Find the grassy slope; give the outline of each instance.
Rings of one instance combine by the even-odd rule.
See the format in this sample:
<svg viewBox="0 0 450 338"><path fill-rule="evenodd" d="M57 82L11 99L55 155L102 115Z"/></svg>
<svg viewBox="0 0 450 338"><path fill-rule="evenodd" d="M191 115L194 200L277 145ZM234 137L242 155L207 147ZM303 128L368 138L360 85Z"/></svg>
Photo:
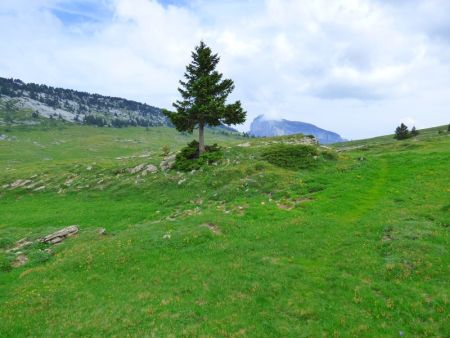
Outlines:
<svg viewBox="0 0 450 338"><path fill-rule="evenodd" d="M449 336L448 316L449 242L448 234L450 199L448 164L450 157L450 137L430 131L413 140L394 142L391 138L378 142L359 142L365 147L341 152L339 160L320 164L314 169L295 172L276 167L258 159L264 140L252 140L252 147L244 148L231 146L244 141L219 135L208 135L226 146L224 164L191 174L161 173L141 178L116 172L140 163L159 163L161 146L167 144L176 149L189 139L166 129L127 129L119 130L72 127L42 131L35 127L12 130L15 141L0 141L0 185L39 174L32 181L46 188L37 192L21 189L0 191L0 237L4 243L27 236L36 237L68 224L79 224L82 230L80 235L57 247L55 256L47 257L35 247L29 249L30 263L9 272L0 272L0 336L103 336L107 335L156 336L343 336L393 337L403 331L406 336ZM223 234L217 235L199 224L215 223ZM119 160L114 158L149 153L150 159L134 158ZM101 237L96 234L97 227L105 227L111 235ZM74 177L69 186L63 183Z"/></svg>

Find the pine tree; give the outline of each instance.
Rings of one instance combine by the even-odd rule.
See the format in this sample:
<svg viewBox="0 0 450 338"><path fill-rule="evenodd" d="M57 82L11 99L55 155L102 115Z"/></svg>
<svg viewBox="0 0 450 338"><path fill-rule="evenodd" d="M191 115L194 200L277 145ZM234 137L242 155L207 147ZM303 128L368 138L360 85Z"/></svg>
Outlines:
<svg viewBox="0 0 450 338"><path fill-rule="evenodd" d="M417 130L416 129L414 125L413 128L412 127L410 135L414 137L418 135L419 135L419 131Z"/></svg>
<svg viewBox="0 0 450 338"><path fill-rule="evenodd" d="M245 121L246 113L242 108L239 100L231 104L226 104L226 100L228 96L234 89L234 82L230 79L222 79L223 75L215 70L220 59L217 54L213 54L210 48L209 49L202 40L192 53L192 62L186 67L186 71L184 75L185 81L180 81L181 86L178 90L182 96L181 100L176 101L173 105L176 109L176 112L164 111L165 115L169 118L178 131L185 131L192 133L197 126L199 130L199 152L200 156L205 150L204 137L204 129L206 125L213 126L218 126L222 124L239 124Z"/></svg>
<svg viewBox="0 0 450 338"><path fill-rule="evenodd" d="M402 122L400 126L396 128L394 138L398 139L396 140L401 140L409 138L411 135L409 131L407 126L404 124Z"/></svg>
<svg viewBox="0 0 450 338"><path fill-rule="evenodd" d="M450 132L450 125L449 123L447 131Z"/></svg>

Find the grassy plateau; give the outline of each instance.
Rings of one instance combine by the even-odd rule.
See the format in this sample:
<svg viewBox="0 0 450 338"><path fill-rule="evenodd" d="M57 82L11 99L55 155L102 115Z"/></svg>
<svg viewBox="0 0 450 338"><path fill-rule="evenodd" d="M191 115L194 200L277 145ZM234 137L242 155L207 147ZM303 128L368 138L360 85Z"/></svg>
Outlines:
<svg viewBox="0 0 450 338"><path fill-rule="evenodd" d="M450 337L449 301L450 285L449 227L450 223L450 136L435 129L422 130L418 137L398 142L390 136L335 145L303 166L279 166L277 146L289 155L289 146L298 136L267 139L250 139L209 131L206 136L208 145L217 142L223 149L222 161L193 172L162 171L144 176L127 171L141 163L159 166L164 145L176 152L193 138L168 128L95 128L55 122L49 124L4 127L0 132L4 137L0 144L0 337L117 336L152 337ZM33 240L75 223L81 232L56 246L34 242L20 251L29 261L20 267L12 267L17 254L8 250L21 238ZM107 229L104 235L98 233L99 228Z"/></svg>

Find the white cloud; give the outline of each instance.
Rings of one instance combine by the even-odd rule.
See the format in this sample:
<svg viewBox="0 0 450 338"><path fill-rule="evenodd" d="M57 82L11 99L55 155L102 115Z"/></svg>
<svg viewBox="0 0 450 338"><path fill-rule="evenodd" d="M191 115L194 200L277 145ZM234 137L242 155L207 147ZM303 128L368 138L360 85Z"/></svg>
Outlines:
<svg viewBox="0 0 450 338"><path fill-rule="evenodd" d="M246 129L255 116L262 114L314 123L352 138L371 136L390 132L405 115L422 122L421 128L448 122L450 95L450 2L443 0L422 0L400 1L369 0L303 1L290 0L244 1L232 0L226 1L196 0L184 6L166 5L154 0L38 0L33 2L22 0L3 0L0 4L0 37L9 42L0 55L0 76L15 77L24 80L130 98L167 108L178 97L177 86L194 46L203 38L221 57L220 68L226 76L235 80L236 88L233 98L241 99L249 114L249 121L241 128Z"/></svg>

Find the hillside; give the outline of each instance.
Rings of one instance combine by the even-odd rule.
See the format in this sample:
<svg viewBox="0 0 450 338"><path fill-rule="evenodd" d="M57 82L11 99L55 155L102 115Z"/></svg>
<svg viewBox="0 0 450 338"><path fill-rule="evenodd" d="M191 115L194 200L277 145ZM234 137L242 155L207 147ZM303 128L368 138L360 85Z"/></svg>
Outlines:
<svg viewBox="0 0 450 338"><path fill-rule="evenodd" d="M19 124L37 124L41 123L48 124L47 119L65 121L80 124L119 128L131 126L136 127L166 126L174 127L163 114L161 109L147 104L121 98L107 96L31 83L25 83L18 79L8 79L0 77L0 125ZM239 133L236 129L226 125L207 127L218 132Z"/></svg>
<svg viewBox="0 0 450 338"><path fill-rule="evenodd" d="M67 121L76 122L98 125L109 125L117 127L128 126L154 126L167 125L167 120L162 113L160 109L149 105L126 99L95 94L31 83L26 83L17 79L8 79L0 77L0 95L5 99L14 99L15 106L19 109L29 109L34 113L49 118L62 119Z"/></svg>
<svg viewBox="0 0 450 338"><path fill-rule="evenodd" d="M345 141L342 137L336 133L322 129L312 124L296 121L290 121L285 119L277 120L267 118L262 115L260 115L254 119L251 124L249 134L256 137L268 137L288 135L298 134L311 135L315 136L321 144L329 144Z"/></svg>
<svg viewBox="0 0 450 338"><path fill-rule="evenodd" d="M222 162L194 172L161 171L162 147L167 145L173 153L192 138L170 128L97 128L54 121L50 124L10 126L1 131L0 152L0 336L209 336L278 337L359 336L369 337L424 336L448 337L449 227L450 223L449 184L450 135L435 130L422 131L417 138L398 142L391 137L339 144L330 148L317 148L325 155L303 169L289 169L267 160L268 150L305 142L302 136L250 139L208 131L206 136L207 144L217 142L224 147ZM79 233L57 245L35 242L39 238L70 225L78 225ZM132 171L140 165L156 165L156 172ZM12 251L21 238L32 243ZM19 255L29 261L18 262Z"/></svg>

